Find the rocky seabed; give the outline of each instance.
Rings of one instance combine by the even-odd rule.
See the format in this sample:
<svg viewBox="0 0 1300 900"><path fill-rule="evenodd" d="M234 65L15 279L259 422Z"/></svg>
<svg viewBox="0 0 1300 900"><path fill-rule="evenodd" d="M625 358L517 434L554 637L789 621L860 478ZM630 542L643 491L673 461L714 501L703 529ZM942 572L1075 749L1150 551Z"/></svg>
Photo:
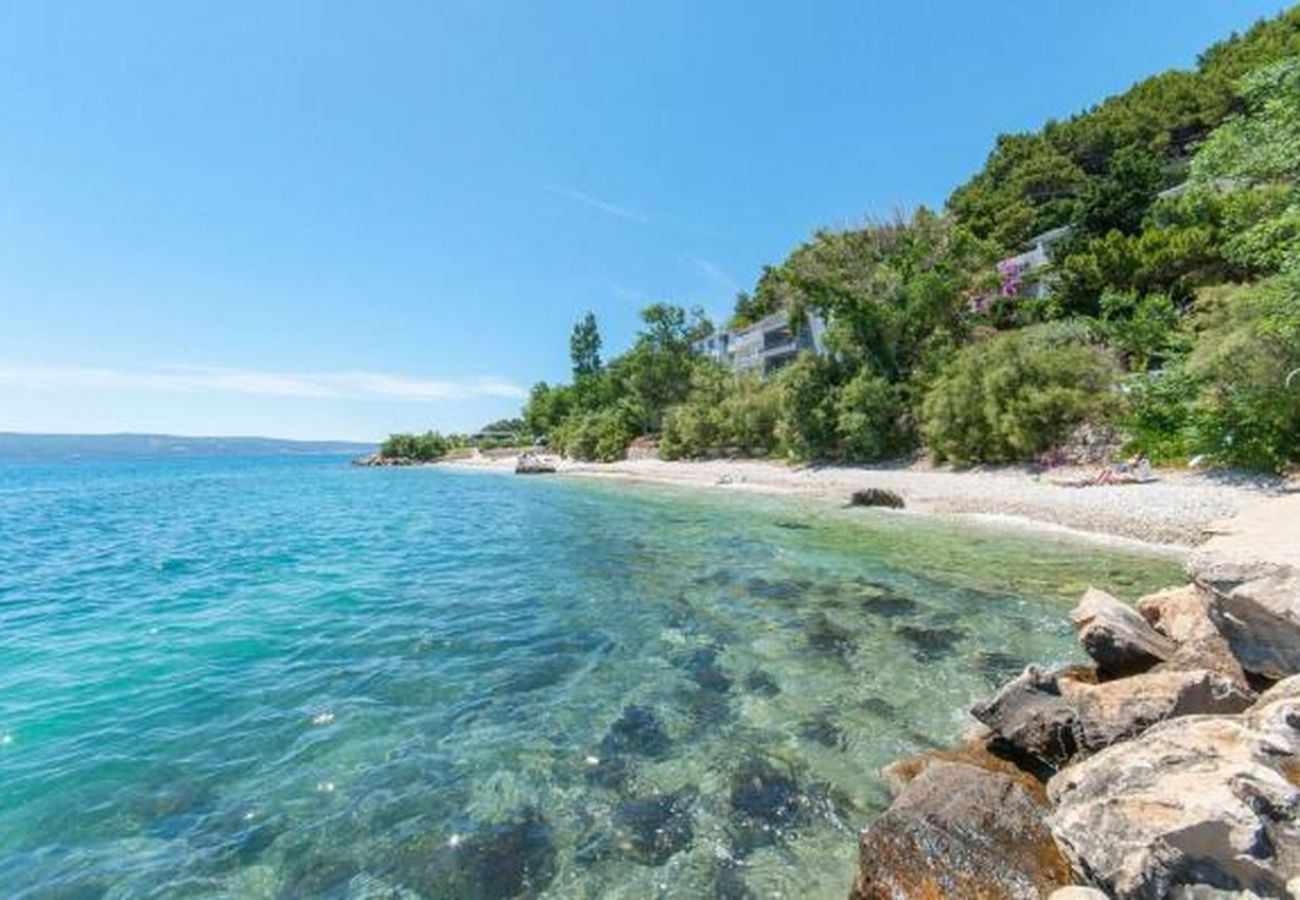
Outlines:
<svg viewBox="0 0 1300 900"><path fill-rule="evenodd" d="M1284 565L1201 553L1188 561L1190 584L1145 597L1132 607L1099 590L1089 590L1070 615L1091 664L1052 671L1032 665L970 711L978 724L961 745L891 764L884 773L895 795L887 812L861 834L859 869L850 896L855 899L956 898L1300 898L1300 570Z"/></svg>

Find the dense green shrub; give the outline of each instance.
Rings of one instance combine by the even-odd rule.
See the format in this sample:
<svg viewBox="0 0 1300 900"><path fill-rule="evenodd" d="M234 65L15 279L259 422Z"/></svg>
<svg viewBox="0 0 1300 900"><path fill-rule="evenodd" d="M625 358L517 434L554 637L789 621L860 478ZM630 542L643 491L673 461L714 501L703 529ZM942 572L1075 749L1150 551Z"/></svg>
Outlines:
<svg viewBox="0 0 1300 900"><path fill-rule="evenodd" d="M1058 443L1075 424L1103 417L1116 406L1114 387L1118 367L1104 350L1079 340L1078 328L1062 329L1054 325L1042 325L996 335L970 346L957 355L932 385L923 402L923 429L927 444L937 459L961 463L1018 461L1030 458Z"/></svg>
<svg viewBox="0 0 1300 900"><path fill-rule="evenodd" d="M670 409L665 417L659 452L664 459L696 458L722 453L738 453L749 456L765 456L772 452L776 443L776 426L780 411L778 394L775 388L751 375L697 378L689 401Z"/></svg>
<svg viewBox="0 0 1300 900"><path fill-rule="evenodd" d="M787 455L797 459L814 459L830 455L835 447L837 416L833 363L811 354L804 354L779 372L774 380L778 398L778 414L775 429L777 443Z"/></svg>
<svg viewBox="0 0 1300 900"><path fill-rule="evenodd" d="M451 449L452 441L437 432L430 431L422 435L412 434L393 434L381 444L380 455L386 458L399 458L426 461L442 458Z"/></svg>
<svg viewBox="0 0 1300 900"><path fill-rule="evenodd" d="M1183 463L1196 454L1199 443L1194 405L1199 388L1197 380L1179 363L1164 369L1138 373L1125 382L1126 405L1120 423L1128 439L1128 451L1141 453L1155 463Z"/></svg>
<svg viewBox="0 0 1300 900"><path fill-rule="evenodd" d="M837 416L836 423L840 454L845 458L864 461L872 461L887 458L900 452L908 442L906 426L903 420L905 408L899 389L887 380L864 369L841 389L836 400Z"/></svg>
<svg viewBox="0 0 1300 900"><path fill-rule="evenodd" d="M1222 463L1281 472L1287 465L1300 462L1300 374L1294 374L1300 367L1300 276L1279 276L1228 294L1199 316L1201 335L1188 363L1189 373L1202 385L1195 406L1196 424L1201 436L1197 449Z"/></svg>
<svg viewBox="0 0 1300 900"><path fill-rule="evenodd" d="M1153 294L1139 296L1134 292L1109 292L1101 296L1102 330L1111 345L1124 356L1131 369L1140 372L1146 371L1161 363L1170 355L1185 349L1180 323L1179 310L1166 294Z"/></svg>
<svg viewBox="0 0 1300 900"><path fill-rule="evenodd" d="M559 447L568 457L585 461L612 462L625 457L628 446L636 435L633 418L625 406L619 405L598 410L575 413L559 428Z"/></svg>
<svg viewBox="0 0 1300 900"><path fill-rule="evenodd" d="M722 443L722 430L717 405L696 400L670 408L665 415L659 448L660 457L669 460L705 457L718 450Z"/></svg>

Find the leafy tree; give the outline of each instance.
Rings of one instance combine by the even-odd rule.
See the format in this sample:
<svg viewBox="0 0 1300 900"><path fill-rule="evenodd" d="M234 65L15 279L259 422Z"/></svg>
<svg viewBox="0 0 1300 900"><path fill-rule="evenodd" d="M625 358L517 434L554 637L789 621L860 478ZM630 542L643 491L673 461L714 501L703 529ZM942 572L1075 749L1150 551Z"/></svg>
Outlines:
<svg viewBox="0 0 1300 900"><path fill-rule="evenodd" d="M571 386L552 386L544 382L539 382L533 386L522 413L525 428L533 437L552 436L559 427L575 408L575 392Z"/></svg>
<svg viewBox="0 0 1300 900"><path fill-rule="evenodd" d="M1192 183L1202 192L1214 192L1226 186L1249 196L1233 204L1226 251L1230 258L1264 272L1300 271L1300 56L1265 67L1244 79L1242 90L1246 112L1216 130L1195 157L1192 167Z"/></svg>
<svg viewBox="0 0 1300 900"><path fill-rule="evenodd" d="M1119 152L1146 155L1161 162L1168 184L1174 183L1197 145L1238 109L1237 81L1259 67L1300 55L1300 9L1292 9L1206 50L1193 71L1170 71L1152 77L1068 120L1048 123L1037 133L1000 136L984 167L949 197L948 208L975 236L992 240L1006 253L1017 251L1033 235L1075 220L1089 198L1103 206L1115 205L1129 226L1115 225L1122 233L1131 230L1135 222L1123 212L1134 208L1103 182L1115 177ZM1097 222L1091 236L1102 237L1111 225Z"/></svg>
<svg viewBox="0 0 1300 900"><path fill-rule="evenodd" d="M1149 150L1139 145L1118 149L1111 157L1106 175L1090 181L1083 190L1074 225L1074 235L1106 235L1115 230L1126 235L1139 231L1148 210L1165 180L1163 163Z"/></svg>
<svg viewBox="0 0 1300 900"><path fill-rule="evenodd" d="M1124 355L1131 368L1138 371L1145 371L1163 362L1169 354L1182 348L1179 311L1167 294L1138 295L1132 292L1123 293L1107 292L1101 299L1103 329L1111 344Z"/></svg>
<svg viewBox="0 0 1300 900"><path fill-rule="evenodd" d="M598 372L602 364L600 354L602 342L595 314L589 311L574 327L570 339L570 355L575 379Z"/></svg>
<svg viewBox="0 0 1300 900"><path fill-rule="evenodd" d="M618 359L613 367L613 373L629 399L633 417L641 434L660 431L664 413L669 407L686 399L694 369L705 361L695 356L691 348L692 342L711 328L706 317L698 310L688 314L682 307L660 303L648 307L641 312L643 325L631 350Z"/></svg>

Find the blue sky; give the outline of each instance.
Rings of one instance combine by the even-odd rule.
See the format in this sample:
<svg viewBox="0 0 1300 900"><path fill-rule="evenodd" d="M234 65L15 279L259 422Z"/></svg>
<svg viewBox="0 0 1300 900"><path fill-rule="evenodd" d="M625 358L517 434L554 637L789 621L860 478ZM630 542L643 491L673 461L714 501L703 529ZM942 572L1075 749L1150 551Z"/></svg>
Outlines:
<svg viewBox="0 0 1300 900"><path fill-rule="evenodd" d="M1067 115L1168 66L1189 66L1204 46L1286 5L1248 0L1094 0L1090 2L760 2L733 0L442 2L0 2L0 430L101 432L120 430L372 439L398 429L468 429L514 410L531 382L566 378L568 328L584 309L597 311L609 350L627 344L640 306L662 298L726 314L732 297L819 225L847 225L943 197L980 166L996 135Z"/></svg>

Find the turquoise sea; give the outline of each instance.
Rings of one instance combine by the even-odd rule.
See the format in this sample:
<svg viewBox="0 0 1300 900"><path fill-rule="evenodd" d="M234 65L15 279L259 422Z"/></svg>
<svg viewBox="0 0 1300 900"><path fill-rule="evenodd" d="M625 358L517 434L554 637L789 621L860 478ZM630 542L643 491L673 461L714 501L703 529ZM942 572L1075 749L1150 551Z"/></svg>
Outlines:
<svg viewBox="0 0 1300 900"><path fill-rule="evenodd" d="M285 459L88 460L0 465L0 892L15 897L843 897L853 876L856 831L888 802L876 770L891 759L952 741L962 728L962 709L1028 661L1061 662L1077 656L1064 612L1088 583L1130 598L1177 580L1177 566L1165 560L889 513L709 492L443 470L354 469L338 457Z"/></svg>

